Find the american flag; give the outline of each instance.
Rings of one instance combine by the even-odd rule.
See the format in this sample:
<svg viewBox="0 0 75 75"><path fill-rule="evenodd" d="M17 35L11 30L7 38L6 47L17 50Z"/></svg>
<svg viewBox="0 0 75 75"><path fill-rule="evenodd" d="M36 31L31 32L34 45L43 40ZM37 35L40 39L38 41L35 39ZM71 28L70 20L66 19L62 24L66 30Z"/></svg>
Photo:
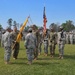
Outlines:
<svg viewBox="0 0 75 75"><path fill-rule="evenodd" d="M47 20L45 12L45 8L44 6L43 17L43 23L44 21L43 28L43 32L46 33L46 26Z"/></svg>

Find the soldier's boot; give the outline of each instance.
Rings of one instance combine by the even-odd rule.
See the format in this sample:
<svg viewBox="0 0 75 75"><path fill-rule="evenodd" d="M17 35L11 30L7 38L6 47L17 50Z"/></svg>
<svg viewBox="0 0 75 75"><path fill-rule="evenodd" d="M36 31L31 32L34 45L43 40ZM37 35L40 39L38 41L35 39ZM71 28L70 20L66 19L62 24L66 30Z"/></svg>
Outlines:
<svg viewBox="0 0 75 75"><path fill-rule="evenodd" d="M26 64L31 65L32 63L32 61L28 61L28 63Z"/></svg>
<svg viewBox="0 0 75 75"><path fill-rule="evenodd" d="M11 62L7 62L6 60L5 64L11 64Z"/></svg>
<svg viewBox="0 0 75 75"><path fill-rule="evenodd" d="M34 60L37 60L38 58L39 57L35 57Z"/></svg>
<svg viewBox="0 0 75 75"><path fill-rule="evenodd" d="M44 53L44 56L48 56L48 54L46 53Z"/></svg>
<svg viewBox="0 0 75 75"><path fill-rule="evenodd" d="M63 59L63 56L60 58Z"/></svg>
<svg viewBox="0 0 75 75"><path fill-rule="evenodd" d="M54 56L53 51L51 54L51 58L55 57Z"/></svg>
<svg viewBox="0 0 75 75"><path fill-rule="evenodd" d="M63 56L61 55L60 54L59 59L63 59Z"/></svg>
<svg viewBox="0 0 75 75"><path fill-rule="evenodd" d="M41 53L38 53L38 55L41 55Z"/></svg>
<svg viewBox="0 0 75 75"><path fill-rule="evenodd" d="M15 60L18 59L13 57L14 61Z"/></svg>

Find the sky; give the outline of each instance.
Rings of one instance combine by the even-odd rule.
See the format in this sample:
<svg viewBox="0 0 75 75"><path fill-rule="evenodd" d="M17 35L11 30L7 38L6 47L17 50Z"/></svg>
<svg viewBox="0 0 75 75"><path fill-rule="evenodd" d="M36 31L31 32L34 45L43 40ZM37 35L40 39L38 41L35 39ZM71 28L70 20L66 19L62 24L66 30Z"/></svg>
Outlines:
<svg viewBox="0 0 75 75"><path fill-rule="evenodd" d="M73 20L71 21L75 22L75 0L0 0L0 23L4 29L7 25L8 27L8 23L7 22L9 18L12 18L13 20L14 22L14 20L18 23L20 24L24 22L29 15L30 15L31 19L31 21L29 18L29 24L26 25L30 25L35 24L39 26L43 26L43 15L44 5L46 9L47 25L47 29L51 23L56 23L60 25L62 23L67 21L65 20Z"/></svg>

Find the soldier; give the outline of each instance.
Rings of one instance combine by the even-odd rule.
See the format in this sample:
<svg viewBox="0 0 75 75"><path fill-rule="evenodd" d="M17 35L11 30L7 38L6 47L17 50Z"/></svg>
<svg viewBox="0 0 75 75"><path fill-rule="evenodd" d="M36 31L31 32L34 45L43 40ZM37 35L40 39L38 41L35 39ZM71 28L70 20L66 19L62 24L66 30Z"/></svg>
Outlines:
<svg viewBox="0 0 75 75"><path fill-rule="evenodd" d="M13 45L15 45L13 51L13 59L17 59L19 51L19 44L20 43L16 42L17 36L19 32L17 29L17 27L14 27L13 31L11 33L13 41Z"/></svg>
<svg viewBox="0 0 75 75"><path fill-rule="evenodd" d="M34 59L35 61L38 57L38 51L39 47L40 37L39 31L35 25L32 26L33 32L33 33L36 37L37 42L36 49L34 53Z"/></svg>
<svg viewBox="0 0 75 75"><path fill-rule="evenodd" d="M49 40L50 49L50 53L51 57L53 57L55 53L55 47L57 42L56 41L56 33L54 32L54 28L52 27L50 31Z"/></svg>
<svg viewBox="0 0 75 75"><path fill-rule="evenodd" d="M64 50L65 40L64 36L63 27L61 26L58 33L58 42L59 54L59 59L63 59Z"/></svg>
<svg viewBox="0 0 75 75"><path fill-rule="evenodd" d="M11 33L11 28L7 27L6 30L7 31L3 34L2 41L5 51L4 57L5 63L5 64L9 64L10 63L9 60L10 62L11 51L11 47L12 41L10 31Z"/></svg>
<svg viewBox="0 0 75 75"><path fill-rule="evenodd" d="M38 51L38 55L42 54L41 53L42 47L43 37L43 33L42 28L39 28L39 35L40 33L39 38L39 44Z"/></svg>
<svg viewBox="0 0 75 75"><path fill-rule="evenodd" d="M74 34L74 40L73 38L74 41L74 45L75 43L75 31Z"/></svg>
<svg viewBox="0 0 75 75"><path fill-rule="evenodd" d="M44 43L43 41L44 45L44 55L47 56L48 54L48 36L49 38L48 33L46 29L46 33L43 35Z"/></svg>
<svg viewBox="0 0 75 75"><path fill-rule="evenodd" d="M37 41L36 43L36 38L32 32L32 28L29 28L28 30L29 32L26 36L25 40L25 44L27 56L28 60L28 64L31 65L32 63L34 52L35 49L36 51L36 45Z"/></svg>
<svg viewBox="0 0 75 75"><path fill-rule="evenodd" d="M66 35L66 44L69 44L69 32L67 32Z"/></svg>
<svg viewBox="0 0 75 75"><path fill-rule="evenodd" d="M70 39L70 44L73 44L73 39L74 35L73 37L73 32L71 32L69 33Z"/></svg>

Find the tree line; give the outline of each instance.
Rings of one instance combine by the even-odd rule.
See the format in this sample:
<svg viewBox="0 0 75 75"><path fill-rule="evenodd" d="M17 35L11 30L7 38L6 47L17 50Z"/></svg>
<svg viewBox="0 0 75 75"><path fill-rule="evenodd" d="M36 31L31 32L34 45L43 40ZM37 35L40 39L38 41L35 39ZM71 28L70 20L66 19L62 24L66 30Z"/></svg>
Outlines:
<svg viewBox="0 0 75 75"><path fill-rule="evenodd" d="M59 27L62 26L63 26L65 32L66 30L67 32L75 29L75 26L73 21L69 20L67 20L64 24L63 22L60 26L58 23L51 23L49 26L49 30L52 26L56 32L57 30L58 32ZM15 27L19 28L23 25L16 22L16 21L11 18L9 18L7 22L9 24L7 25L11 27L12 26L17 26ZM25 31L27 31L29 27L30 26L26 26L25 29ZM1 24L0 25L0 30L3 28ZM38 28L39 28L38 25L34 25Z"/></svg>

